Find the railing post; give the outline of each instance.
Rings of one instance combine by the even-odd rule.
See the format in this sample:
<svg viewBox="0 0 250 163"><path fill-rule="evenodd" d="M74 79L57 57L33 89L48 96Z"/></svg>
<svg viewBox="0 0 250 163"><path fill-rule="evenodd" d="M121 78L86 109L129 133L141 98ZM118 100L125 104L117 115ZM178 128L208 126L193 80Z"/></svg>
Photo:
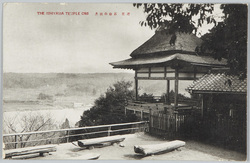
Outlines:
<svg viewBox="0 0 250 163"><path fill-rule="evenodd" d="M178 136L178 113L177 112L173 114L175 114L175 137Z"/></svg>
<svg viewBox="0 0 250 163"><path fill-rule="evenodd" d="M125 116L128 114L126 113L127 111L125 106Z"/></svg>
<svg viewBox="0 0 250 163"><path fill-rule="evenodd" d="M110 136L111 128L111 126L109 126L108 129L108 136Z"/></svg>
<svg viewBox="0 0 250 163"><path fill-rule="evenodd" d="M14 147L15 147L16 150L18 144L17 141L17 135L15 135L15 142L16 142Z"/></svg>
<svg viewBox="0 0 250 163"><path fill-rule="evenodd" d="M143 120L143 110L141 110L141 120Z"/></svg>
<svg viewBox="0 0 250 163"><path fill-rule="evenodd" d="M21 135L20 138L20 148L23 148L22 137Z"/></svg>
<svg viewBox="0 0 250 163"><path fill-rule="evenodd" d="M152 109L150 107L149 112L149 133L151 133L151 127L152 119L151 115L152 113Z"/></svg>
<svg viewBox="0 0 250 163"><path fill-rule="evenodd" d="M67 144L69 141L69 131L68 129L66 133L67 137Z"/></svg>

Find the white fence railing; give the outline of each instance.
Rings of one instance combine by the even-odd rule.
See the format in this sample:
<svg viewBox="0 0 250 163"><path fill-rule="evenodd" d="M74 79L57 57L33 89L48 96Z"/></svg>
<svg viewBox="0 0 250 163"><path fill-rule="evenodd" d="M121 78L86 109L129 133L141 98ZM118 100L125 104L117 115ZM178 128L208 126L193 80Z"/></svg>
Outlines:
<svg viewBox="0 0 250 163"><path fill-rule="evenodd" d="M75 137L91 135L97 134L101 134L107 136L111 136L109 135L124 131L144 131L144 129L148 127L148 122L146 121L141 121L139 122L123 123L106 125L92 126L75 128L61 129L54 130L40 131L32 132L18 133L4 134L3 137L3 142L5 143L6 147L11 148L21 148L27 146L23 144L29 143L45 141L44 145L45 144L51 143L51 140L58 140L63 139L66 140L61 143L70 142L70 138ZM39 139L30 138L32 135L41 135L40 137L34 137L37 138ZM45 134L52 134L52 136L43 136L43 135L47 135ZM96 129L98 131L88 131L92 129L92 130ZM12 145L14 147L8 147L8 146ZM54 134L56 133L61 133L59 134ZM27 140L24 140L25 137ZM28 140L27 137L29 137L29 138Z"/></svg>

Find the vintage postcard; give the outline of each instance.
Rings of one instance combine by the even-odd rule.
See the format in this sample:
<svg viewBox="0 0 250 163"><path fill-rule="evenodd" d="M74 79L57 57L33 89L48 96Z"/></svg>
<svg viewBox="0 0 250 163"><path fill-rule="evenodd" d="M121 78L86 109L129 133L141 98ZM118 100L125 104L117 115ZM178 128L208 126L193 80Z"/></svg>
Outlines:
<svg viewBox="0 0 250 163"><path fill-rule="evenodd" d="M244 161L247 157L247 51L247 37L248 29L247 24L248 8L247 4L212 4L150 3L3 3L3 46L2 103L3 127L2 158L9 160L145 160Z"/></svg>

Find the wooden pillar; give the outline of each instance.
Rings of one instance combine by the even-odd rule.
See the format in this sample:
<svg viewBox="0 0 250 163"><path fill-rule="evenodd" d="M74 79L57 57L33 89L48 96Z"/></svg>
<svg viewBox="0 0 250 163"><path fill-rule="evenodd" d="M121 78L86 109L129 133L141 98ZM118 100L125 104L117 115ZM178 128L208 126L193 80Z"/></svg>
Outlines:
<svg viewBox="0 0 250 163"><path fill-rule="evenodd" d="M167 97L166 102L168 104L170 104L170 93L169 95L170 89L170 80L167 80L166 93Z"/></svg>
<svg viewBox="0 0 250 163"><path fill-rule="evenodd" d="M148 76L150 79L151 75L151 67L149 67L149 72Z"/></svg>
<svg viewBox="0 0 250 163"><path fill-rule="evenodd" d="M176 68L175 71L175 92L174 105L175 109L177 109L178 103L178 90L179 76L178 68Z"/></svg>
<svg viewBox="0 0 250 163"><path fill-rule="evenodd" d="M201 109L201 117L203 117L204 113L204 101L203 94L198 95L200 96L199 99L201 102L201 107L200 105Z"/></svg>
<svg viewBox="0 0 250 163"><path fill-rule="evenodd" d="M138 101L138 83L137 74L137 70L135 70L135 100Z"/></svg>
<svg viewBox="0 0 250 163"><path fill-rule="evenodd" d="M167 76L167 67L165 65L164 70L164 78L168 77Z"/></svg>
<svg viewBox="0 0 250 163"><path fill-rule="evenodd" d="M152 131L151 126L152 128L152 109L150 107L149 112L149 131L150 135Z"/></svg>
<svg viewBox="0 0 250 163"><path fill-rule="evenodd" d="M141 121L143 121L143 110L141 110Z"/></svg>

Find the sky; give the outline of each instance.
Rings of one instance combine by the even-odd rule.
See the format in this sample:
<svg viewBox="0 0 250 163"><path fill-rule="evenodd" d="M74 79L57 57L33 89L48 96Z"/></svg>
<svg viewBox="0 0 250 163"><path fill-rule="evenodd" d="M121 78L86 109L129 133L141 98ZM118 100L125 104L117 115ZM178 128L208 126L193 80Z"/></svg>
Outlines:
<svg viewBox="0 0 250 163"><path fill-rule="evenodd" d="M128 59L131 52L153 36L154 31L147 27L141 27L139 22L145 19L146 16L141 9L137 9L131 4L97 4L75 3L6 3L3 8L3 72L30 73L107 73L133 72L128 70L114 69L108 63ZM205 25L200 30L202 34L206 33L213 25ZM56 12L63 13L63 15L50 15L46 12ZM216 8L215 13L221 13ZM104 15L106 11L108 15Z"/></svg>

